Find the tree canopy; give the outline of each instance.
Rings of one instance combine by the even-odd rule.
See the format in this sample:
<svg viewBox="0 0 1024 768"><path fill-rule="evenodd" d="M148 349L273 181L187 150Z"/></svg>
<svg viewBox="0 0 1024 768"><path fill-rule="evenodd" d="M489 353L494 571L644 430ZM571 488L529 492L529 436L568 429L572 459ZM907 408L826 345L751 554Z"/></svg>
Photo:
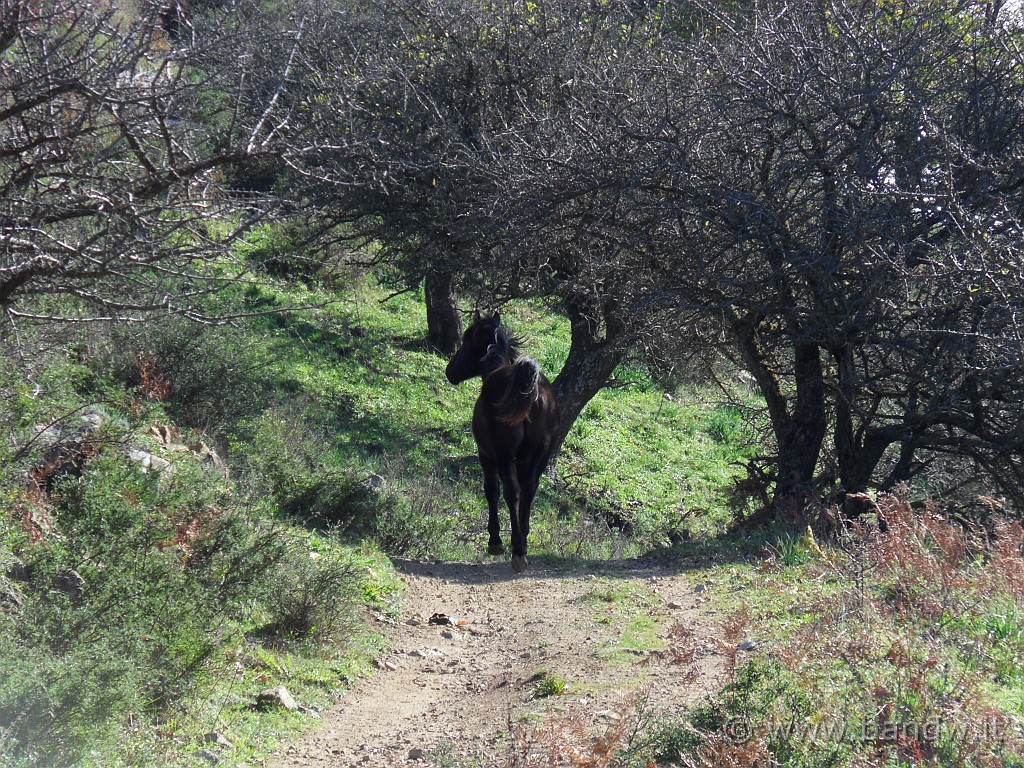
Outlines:
<svg viewBox="0 0 1024 768"><path fill-rule="evenodd" d="M938 488L953 486L982 469L1015 494L1020 482L1020 280L1022 76L1018 29L977 3L753 2L731 12L713 8L684 12L670 4L544 2L502 5L410 2L375 10L377 46L361 47L350 68L361 79L345 114L346 137L358 151L335 155L346 177L329 204L393 249L385 255L413 277L442 270L500 297L556 296L573 322L573 351L557 385L571 421L624 355L662 328L703 348L727 338L729 354L752 373L765 398L777 450L768 460L776 500L802 501L837 488L849 498L945 467Z"/></svg>
<svg viewBox="0 0 1024 768"><path fill-rule="evenodd" d="M776 493L810 491L816 479L836 481L847 495L908 481L951 453L970 458L1019 492L1021 439L1019 375L1021 368L1021 166L1024 84L1016 30L993 24L970 4L926 3L869 5L835 2L792 4L781 14L762 2L724 38L704 41L692 49L691 60L707 65L690 75L691 150L674 155L672 178L660 177L677 218L661 227L674 248L691 255L669 266L680 295L721 313L740 354L765 396L778 445Z"/></svg>
<svg viewBox="0 0 1024 768"><path fill-rule="evenodd" d="M1024 501L1024 359L1021 329L1024 118L1024 31L999 3L761 1L717 5L626 2L423 0L281 4L272 11L244 4L204 4L171 36L161 29L159 4L132 19L82 0L43 4L5 0L0 25L0 243L0 303L9 318L46 315L47 297L67 293L115 318L159 307L197 315L195 296L247 273L222 247L269 211L314 210L324 225L379 244L378 259L401 286L426 280L428 305L449 325L436 346L451 346L457 292L494 305L512 298L546 298L568 315L572 337L568 360L555 381L566 430L626 355L690 352L707 360L724 357L749 371L763 394L775 447L759 460L777 504L801 506L816 495L848 500L926 476L930 491L950 491L979 478ZM271 169L266 183L249 183L254 166Z"/></svg>

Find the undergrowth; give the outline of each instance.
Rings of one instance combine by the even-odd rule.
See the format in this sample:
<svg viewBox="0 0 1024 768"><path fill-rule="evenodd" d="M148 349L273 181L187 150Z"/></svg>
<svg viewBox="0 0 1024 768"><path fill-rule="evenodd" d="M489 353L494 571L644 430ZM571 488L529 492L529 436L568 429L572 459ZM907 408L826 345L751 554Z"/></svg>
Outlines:
<svg viewBox="0 0 1024 768"><path fill-rule="evenodd" d="M332 522L339 509L368 504L357 470L322 463L302 440L281 443L276 465L222 458L224 436L275 403L268 390L253 390L217 411L214 392L232 398L260 375L232 360L240 351L183 332L179 344L192 346L195 368L172 367L152 350L173 347L163 326L151 335L93 326L60 339L25 328L16 340L6 340L0 395L0 422L5 430L0 463L0 697L0 764L13 767L191 765L201 749L226 763L255 758L305 724L366 669L378 646L358 607L392 614L397 586L389 562L370 544L345 544L333 525L307 526L311 520ZM305 709L301 713L257 712L252 705L260 689L285 684ZM216 732L230 747L206 742ZM208 433L186 424L207 424ZM294 483L281 488L285 473Z"/></svg>
<svg viewBox="0 0 1024 768"><path fill-rule="evenodd" d="M1020 673L1024 659L1024 534L1018 522L1000 522L992 532L966 531L935 508L914 510L903 494L880 498L879 514L887 530L863 527L852 532L836 547L821 547L809 534L788 548L768 547L759 566L725 569L720 577L742 593L743 614L728 645L736 667L731 681L713 699L695 708L683 722L665 719L649 728L647 741L630 758L637 764L708 766L1024 766L1024 681ZM761 636L755 652L736 652L740 637L751 632Z"/></svg>
<svg viewBox="0 0 1024 768"><path fill-rule="evenodd" d="M210 299L210 312L251 314L224 327L199 326L171 318L153 324L20 333L0 359L0 485L0 660L8 673L0 681L0 754L9 766L192 764L212 733L226 734L233 745L216 756L226 764L258 760L365 670L379 643L361 616L395 612L395 580L385 556L481 558L486 520L475 448L468 426L477 386L451 387L443 377L444 362L426 344L421 295L388 296L370 275L339 271L326 282L304 272L301 282L238 286ZM576 421L554 472L541 486L531 532L531 554L587 561L675 545L701 554L690 559L708 581L722 583L723 637L732 671L730 684L682 721L643 714L614 723L595 741L571 715L513 735L511 764L531 765L541 754L569 765L1014 765L1021 748L1020 718L1024 712L1024 571L1019 524L966 534L934 510L916 511L899 495L880 501L887 532L857 530L835 548L783 530L754 541L710 541L708 536L744 514L728 491L743 476L743 460L759 451L752 396L740 387L729 396L692 388L666 393L642 368L626 364ZM514 303L501 311L551 378L568 353L568 325L542 304ZM640 611L610 651L654 648L692 665L696 652L689 632L655 633ZM258 690L284 683L306 708L300 712L258 712L251 706ZM594 610L609 612L639 596L597 592ZM760 550L756 565L722 553ZM751 633L759 638L755 650L736 650Z"/></svg>

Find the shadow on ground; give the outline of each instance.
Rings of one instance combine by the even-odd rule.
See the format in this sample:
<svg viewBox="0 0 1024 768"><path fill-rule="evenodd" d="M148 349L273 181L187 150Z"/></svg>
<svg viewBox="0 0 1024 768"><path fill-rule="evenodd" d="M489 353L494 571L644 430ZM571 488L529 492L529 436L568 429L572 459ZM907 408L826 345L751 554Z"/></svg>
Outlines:
<svg viewBox="0 0 1024 768"><path fill-rule="evenodd" d="M569 576L591 575L603 578L637 579L647 575L654 577L674 576L720 564L757 562L763 558L763 549L759 547L740 546L730 550L720 546L702 544L664 550L658 550L633 558L591 560L544 554L529 557L530 567L524 574L516 574L507 556L476 561L413 560L393 557L391 562L399 573L461 584L476 584L521 581L526 585L529 581L559 579Z"/></svg>

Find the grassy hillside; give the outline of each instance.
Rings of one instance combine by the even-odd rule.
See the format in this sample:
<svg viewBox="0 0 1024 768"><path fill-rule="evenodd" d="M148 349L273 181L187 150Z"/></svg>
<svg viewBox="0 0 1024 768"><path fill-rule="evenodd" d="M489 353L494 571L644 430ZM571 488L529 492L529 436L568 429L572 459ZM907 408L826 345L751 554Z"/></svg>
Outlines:
<svg viewBox="0 0 1024 768"><path fill-rule="evenodd" d="M8 435L0 449L0 665L11 672L0 679L0 753L4 765L208 765L211 751L229 765L250 762L303 726L369 667L381 644L373 625L400 615L400 597L387 555L442 558L484 558L485 510L469 422L477 383L452 388L443 377L444 360L426 348L422 297L412 292L393 296L371 276L351 269L312 284L265 281L218 295L209 309L237 318L213 327L163 317L142 326L22 329L1 359L0 423ZM1024 576L1019 527L1003 526L989 543L891 498L891 533L855 532L835 547L785 531L718 537L736 512L729 488L756 449L756 428L735 405L757 405L739 386L728 404L717 390L664 392L638 367L623 366L575 424L553 476L542 483L530 543L533 556L589 560L651 551L687 570L721 614L722 647L732 661L733 680L694 711L648 720L618 760L621 765L1015 765L1024 714ZM502 315L551 377L566 358L569 330L559 316L541 304L504 306ZM259 691L284 684L304 708L296 711L256 705ZM999 731L1001 741L966 727L978 711ZM686 656L686 637L668 638L669 652ZM778 730L792 724L843 731ZM934 739L909 730L938 727Z"/></svg>
<svg viewBox="0 0 1024 768"><path fill-rule="evenodd" d="M239 461L271 471L283 452L301 449L314 472L343 472L362 479L374 474L383 478L382 494L388 501L369 530L392 553L449 557L479 556L485 521L480 475L468 423L479 386L475 381L453 388L443 377L445 361L426 347L422 298L413 292L392 297L370 277L354 278L334 291L261 287L237 297L237 308L247 311L322 303L322 307L250 321L236 340L257 370L250 382L246 371L232 385L240 394L263 388L265 405L218 429ZM730 480L742 472L739 461L755 448L751 434L734 407L713 403L722 396L706 392L671 393L671 400L642 371L621 369L616 377L623 386L605 390L589 405L570 434L553 482L546 482L537 505L533 552L601 556L615 547L639 551L692 533L712 531L730 517L725 500ZM568 347L568 324L540 305L514 304L503 309L506 322L527 338L526 348L553 378L563 363ZM347 510L340 502L335 509L303 510L329 523L363 526L367 521L357 505ZM611 535L608 523L631 528L628 542ZM282 505L303 512L300 499L281 499Z"/></svg>
<svg viewBox="0 0 1024 768"><path fill-rule="evenodd" d="M444 360L426 348L422 298L413 293L390 296L371 276L353 271L331 276L328 286L266 281L219 294L207 309L237 318L226 325L206 326L166 317L141 325L26 328L5 342L0 420L9 436L0 447L0 495L8 512L0 522L0 665L17 671L0 682L0 751L9 765L194 763L211 732L232 740L232 759L244 760L305 722L311 713L261 713L252 707L258 690L283 684L307 706L321 706L366 668L378 641L364 617L396 611L395 581L382 554L471 559L483 556L485 512L469 419L478 386L451 387L443 377ZM594 399L570 436L555 477L545 481L536 510L530 551L538 556L595 558L643 551L718 525L727 518L726 486L750 446L737 414L688 392L669 400L642 372L623 369L620 386ZM552 377L565 359L568 332L563 321L541 305L505 306L505 315Z"/></svg>

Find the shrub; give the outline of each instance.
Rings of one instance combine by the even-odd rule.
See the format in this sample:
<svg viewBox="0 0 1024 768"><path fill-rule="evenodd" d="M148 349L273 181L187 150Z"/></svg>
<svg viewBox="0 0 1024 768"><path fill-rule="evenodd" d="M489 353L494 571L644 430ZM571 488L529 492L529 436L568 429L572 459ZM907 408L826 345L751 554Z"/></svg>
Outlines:
<svg viewBox="0 0 1024 768"><path fill-rule="evenodd" d="M0 728L8 741L7 754L29 765L63 765L90 749L102 748L129 716L157 712L186 695L203 676L222 627L230 620L244 617L250 598L264 592L263 582L283 556L279 535L237 510L223 506L217 479L180 465L174 475L143 475L115 451L103 451L91 460L82 476L59 485L55 508L57 531L35 544L1 538L9 548L0 561L21 558L28 581L22 585L23 600L16 611L0 612L0 666L7 671L0 681Z"/></svg>
<svg viewBox="0 0 1024 768"><path fill-rule="evenodd" d="M333 237L313 220L297 220L281 225L265 225L250 233L239 249L246 260L254 267L270 277L287 280L301 281L307 284L324 281L332 283L349 269L350 252L345 248L339 246L340 237Z"/></svg>
<svg viewBox="0 0 1024 768"><path fill-rule="evenodd" d="M296 226L283 226L265 225L248 234L245 242L239 248L247 261L267 275L278 278L309 280L316 275L320 267L320 260L308 254L304 235Z"/></svg>
<svg viewBox="0 0 1024 768"><path fill-rule="evenodd" d="M797 716L808 712L808 699L795 686L794 679L778 659L766 658L747 661L737 669L734 680L725 687L717 700L696 708L691 717L691 724L700 731L717 730L728 726L731 718L749 718L751 722L761 720L776 712L787 712Z"/></svg>
<svg viewBox="0 0 1024 768"><path fill-rule="evenodd" d="M163 389L164 408L178 425L198 430L220 440L240 421L255 416L267 407L274 397L269 378L261 372L275 361L271 344L255 337L243 328L203 325L179 318L164 318L140 328L118 326L112 330L109 346L91 364L101 372L144 392L148 382L159 382Z"/></svg>
<svg viewBox="0 0 1024 768"><path fill-rule="evenodd" d="M375 493L376 503L365 534L373 538L384 552L394 555L413 557L447 557L459 555L459 544L463 544L471 538L474 525L481 520L478 513L470 512L471 517L460 516L459 509L466 506L460 504L451 484L444 481L440 472L435 477L419 478L409 469L401 458L388 456L381 463L381 471L388 479ZM503 518L507 513L503 500L501 506Z"/></svg>
<svg viewBox="0 0 1024 768"><path fill-rule="evenodd" d="M236 443L236 450L244 456L247 464L247 481L256 494L270 498L280 511L322 527L351 525L362 519L370 519L377 507L378 500L360 470L343 464L328 446L326 441L311 431L302 415L294 410L270 410L245 427L249 434L243 442Z"/></svg>
<svg viewBox="0 0 1024 768"><path fill-rule="evenodd" d="M267 599L269 614L267 631L281 638L296 639L314 638L321 641L335 637L354 626L352 609L359 599L359 584L352 561L338 551L328 548L319 552L297 542L290 549L289 556L278 565Z"/></svg>

